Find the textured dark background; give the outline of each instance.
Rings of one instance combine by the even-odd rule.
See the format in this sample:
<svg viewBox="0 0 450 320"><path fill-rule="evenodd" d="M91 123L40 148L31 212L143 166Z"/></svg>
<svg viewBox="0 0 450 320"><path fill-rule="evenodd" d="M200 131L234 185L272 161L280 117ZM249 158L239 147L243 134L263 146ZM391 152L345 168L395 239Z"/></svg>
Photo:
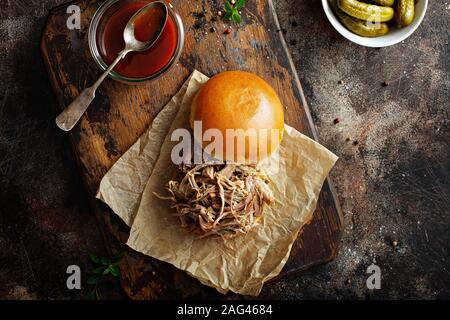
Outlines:
<svg viewBox="0 0 450 320"><path fill-rule="evenodd" d="M340 251L336 260L326 265L317 267L297 277L266 285L261 298L321 298L332 299L357 298L450 298L450 56L450 0L431 1L427 14L421 26L410 38L395 46L381 49L368 49L353 44L340 37L327 22L319 0L276 0L276 8L316 124L321 143L337 154L340 159L331 174L344 212L345 226ZM93 216L89 212L84 192L65 135L54 127L55 105L38 47L41 32L49 9L66 1L55 0L37 1L0 0L0 167L0 299L34 298L45 299L80 298L82 293L65 289L66 266L77 263L85 271L90 269L87 255L91 253L104 254ZM373 263L381 267L382 275L382 289L373 291L366 289L366 268Z"/></svg>

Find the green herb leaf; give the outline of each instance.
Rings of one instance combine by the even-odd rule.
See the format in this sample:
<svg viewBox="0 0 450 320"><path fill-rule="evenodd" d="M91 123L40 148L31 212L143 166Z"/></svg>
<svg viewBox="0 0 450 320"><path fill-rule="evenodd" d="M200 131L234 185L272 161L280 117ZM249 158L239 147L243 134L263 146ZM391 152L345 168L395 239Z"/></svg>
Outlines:
<svg viewBox="0 0 450 320"><path fill-rule="evenodd" d="M94 275L90 277L87 280L87 284L91 285L95 285L100 281L101 277L101 275Z"/></svg>
<svg viewBox="0 0 450 320"><path fill-rule="evenodd" d="M224 16L224 18L223 16L224 20L231 20L233 12L232 11L228 11Z"/></svg>
<svg viewBox="0 0 450 320"><path fill-rule="evenodd" d="M111 271L111 266L108 266L103 272L102 274L105 275L109 274Z"/></svg>
<svg viewBox="0 0 450 320"><path fill-rule="evenodd" d="M232 15L232 19L236 24L240 24L241 22L241 18L239 14L240 13L235 12L234 11Z"/></svg>
<svg viewBox="0 0 450 320"><path fill-rule="evenodd" d="M225 1L225 5L224 8L225 6L225 11L226 11L228 12L233 10L233 8L231 4L229 4L231 3L227 1L226 3Z"/></svg>
<svg viewBox="0 0 450 320"><path fill-rule="evenodd" d="M96 292L95 294L96 289L94 287L94 289L85 294L84 297L85 300L95 300L96 298Z"/></svg>
<svg viewBox="0 0 450 320"><path fill-rule="evenodd" d="M110 268L110 272L114 277L118 277L120 273L119 270L118 266L114 265L111 265Z"/></svg>
<svg viewBox="0 0 450 320"><path fill-rule="evenodd" d="M105 258L106 257L101 257L100 260L101 264L105 265L105 266L110 264L110 263L109 259Z"/></svg>
<svg viewBox="0 0 450 320"><path fill-rule="evenodd" d="M102 274L105 269L105 266L100 266L96 268L93 270L94 275L95 274Z"/></svg>
<svg viewBox="0 0 450 320"><path fill-rule="evenodd" d="M243 6L244 8L245 2L247 0L237 0L234 6L236 10L237 9L241 9Z"/></svg>
<svg viewBox="0 0 450 320"><path fill-rule="evenodd" d="M95 290L95 295L97 300L101 300L101 296L99 291L96 287Z"/></svg>
<svg viewBox="0 0 450 320"><path fill-rule="evenodd" d="M100 263L100 259L94 254L90 254L89 257L90 259L93 263L98 264Z"/></svg>

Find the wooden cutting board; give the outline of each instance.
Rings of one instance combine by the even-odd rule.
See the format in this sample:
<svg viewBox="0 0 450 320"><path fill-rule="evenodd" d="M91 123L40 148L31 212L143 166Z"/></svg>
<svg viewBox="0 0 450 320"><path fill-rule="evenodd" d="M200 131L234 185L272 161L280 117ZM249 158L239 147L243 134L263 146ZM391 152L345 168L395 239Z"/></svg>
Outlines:
<svg viewBox="0 0 450 320"><path fill-rule="evenodd" d="M286 122L305 134L316 139L314 127L297 74L290 57L271 0L259 1L248 1L242 13L243 22L239 28L233 26L230 34L226 35L222 31L229 26L222 21L212 19L222 7L223 0L172 0L173 5L182 18L186 32L185 46L178 64L168 74L153 82L140 86L130 86L107 79L98 90L96 98L77 126L68 135L100 229L110 254L125 252L120 267L122 288L128 297L134 299L179 298L202 298L220 296L215 290L204 286L183 272L167 264L133 251L125 245L129 228L104 205L94 198L100 179L119 157L129 148L150 124L159 111L177 91L193 70L197 69L209 76L225 70L246 70L256 73L270 83L278 93L285 108ZM91 84L100 75L100 71L91 57L87 42L87 31L91 17L102 2L97 0L81 0L54 8L50 13L42 36L41 49L51 82L59 104L58 113L74 99L82 89ZM332 260L336 255L342 227L342 215L329 180L327 180L323 187L313 219L302 231L292 249L291 256L279 277L296 273L312 266ZM81 7L81 30L70 30L65 26L69 14L65 12L71 3ZM217 32L210 32L212 26Z"/></svg>

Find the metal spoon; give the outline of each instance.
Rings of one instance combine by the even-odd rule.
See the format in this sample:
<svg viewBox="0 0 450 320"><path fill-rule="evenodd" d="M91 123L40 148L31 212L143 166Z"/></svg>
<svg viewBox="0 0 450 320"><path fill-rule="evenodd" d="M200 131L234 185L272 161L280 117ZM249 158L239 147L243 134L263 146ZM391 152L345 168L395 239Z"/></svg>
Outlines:
<svg viewBox="0 0 450 320"><path fill-rule="evenodd" d="M148 4L135 13L130 19L125 27L123 35L125 43L125 47L118 55L118 56L93 85L83 90L81 94L56 118L56 123L59 128L65 131L70 131L75 125L87 109L90 104L95 97L95 91L119 61L125 57L129 52L136 51L143 51L149 49L159 38L163 30L167 20L168 10L164 2L160 1L156 1ZM149 37L148 41L142 42L135 38L135 23L139 17L142 19L144 14L155 14L154 21L153 21L156 26L155 31ZM153 12L148 11L153 10Z"/></svg>

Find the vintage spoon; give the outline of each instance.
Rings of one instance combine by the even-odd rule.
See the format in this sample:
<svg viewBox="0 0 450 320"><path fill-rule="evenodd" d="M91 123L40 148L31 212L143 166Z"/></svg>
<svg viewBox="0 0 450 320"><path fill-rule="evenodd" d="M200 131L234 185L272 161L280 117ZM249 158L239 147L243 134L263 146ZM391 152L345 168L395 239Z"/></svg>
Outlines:
<svg viewBox="0 0 450 320"><path fill-rule="evenodd" d="M56 119L56 123L59 128L65 131L70 131L75 125L87 109L90 104L95 97L96 90L110 72L117 64L121 60L130 52L135 51L143 51L149 49L159 38L163 30L167 20L168 10L164 2L160 1L156 1L148 4L135 13L130 19L125 27L123 35L125 43L125 47L118 55L118 56L91 87L86 88L82 92ZM138 38L142 41L136 40L135 28L136 24L143 25L143 30L140 30Z"/></svg>

